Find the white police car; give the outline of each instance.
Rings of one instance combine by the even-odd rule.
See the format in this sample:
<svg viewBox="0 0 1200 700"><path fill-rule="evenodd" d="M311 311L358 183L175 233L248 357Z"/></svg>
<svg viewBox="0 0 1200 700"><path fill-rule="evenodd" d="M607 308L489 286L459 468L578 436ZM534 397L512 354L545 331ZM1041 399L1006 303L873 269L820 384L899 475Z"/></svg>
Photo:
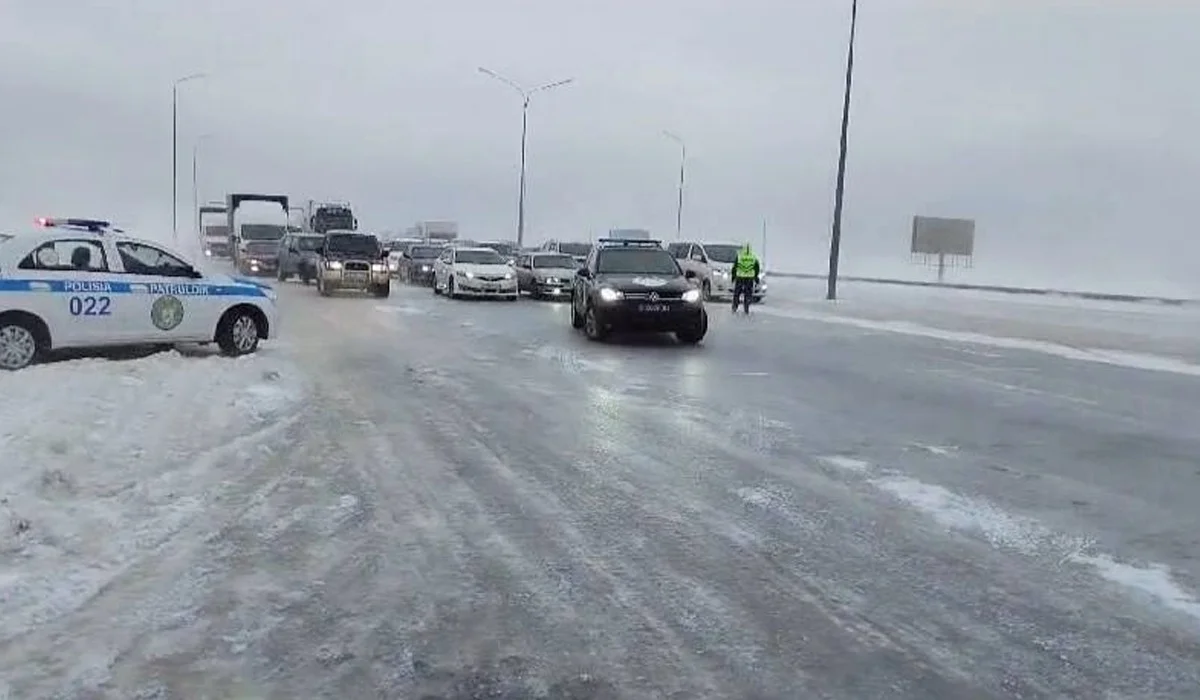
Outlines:
<svg viewBox="0 0 1200 700"><path fill-rule="evenodd" d="M208 275L157 243L128 237L107 222L87 219L39 219L40 230L27 234L0 235L0 369L16 370L29 365L46 352L54 349L130 345L216 342L227 356L253 353L261 341L277 331L276 291L261 282L222 275Z"/></svg>

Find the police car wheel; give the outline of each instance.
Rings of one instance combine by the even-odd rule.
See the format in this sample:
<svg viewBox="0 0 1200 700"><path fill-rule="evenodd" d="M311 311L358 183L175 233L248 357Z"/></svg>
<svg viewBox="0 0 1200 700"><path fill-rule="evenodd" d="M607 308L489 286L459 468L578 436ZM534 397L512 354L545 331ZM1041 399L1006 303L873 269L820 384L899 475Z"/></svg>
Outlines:
<svg viewBox="0 0 1200 700"><path fill-rule="evenodd" d="M21 321L3 323L0 327L0 369L11 370L21 369L33 363L37 358L40 349L34 329Z"/></svg>
<svg viewBox="0 0 1200 700"><path fill-rule="evenodd" d="M246 355L252 353L257 349L259 342L258 320L249 312L242 310L236 310L227 314L223 319L217 333L217 342L223 353L230 356Z"/></svg>

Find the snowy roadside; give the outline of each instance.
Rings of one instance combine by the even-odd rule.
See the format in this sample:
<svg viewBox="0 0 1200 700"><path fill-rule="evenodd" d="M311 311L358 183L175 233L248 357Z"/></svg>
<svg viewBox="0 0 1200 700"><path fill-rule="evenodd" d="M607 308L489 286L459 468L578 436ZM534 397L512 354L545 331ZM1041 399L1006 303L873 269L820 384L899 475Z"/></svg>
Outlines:
<svg viewBox="0 0 1200 700"><path fill-rule="evenodd" d="M245 358L193 357L171 352L131 361L88 359L43 365L4 375L0 390L0 529L0 643L76 609L142 556L161 546L207 508L217 487L237 476L220 472L216 466L227 452L242 450L284 427L305 392L304 381L288 361L269 349Z"/></svg>
<svg viewBox="0 0 1200 700"><path fill-rule="evenodd" d="M1073 359L1193 375L1200 374L1200 308L1039 297L1027 297L923 288L886 289L863 284L847 284L838 302L826 302L810 280L788 280L775 286L776 295L758 311L770 316L847 325L872 331L899 333L961 343L1033 351Z"/></svg>

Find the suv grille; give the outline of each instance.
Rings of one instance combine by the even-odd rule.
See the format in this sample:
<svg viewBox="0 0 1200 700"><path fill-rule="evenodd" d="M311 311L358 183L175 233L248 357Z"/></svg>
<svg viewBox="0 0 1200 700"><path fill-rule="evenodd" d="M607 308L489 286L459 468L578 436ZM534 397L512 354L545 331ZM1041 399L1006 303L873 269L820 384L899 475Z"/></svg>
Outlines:
<svg viewBox="0 0 1200 700"><path fill-rule="evenodd" d="M487 282L492 282L501 281L506 278L502 275L477 275L476 279Z"/></svg>
<svg viewBox="0 0 1200 700"><path fill-rule="evenodd" d="M657 299L667 301L674 300L678 300L682 298L682 293L677 291L665 291L663 292L657 292ZM624 298L632 300L646 300L650 298L651 292L625 292Z"/></svg>

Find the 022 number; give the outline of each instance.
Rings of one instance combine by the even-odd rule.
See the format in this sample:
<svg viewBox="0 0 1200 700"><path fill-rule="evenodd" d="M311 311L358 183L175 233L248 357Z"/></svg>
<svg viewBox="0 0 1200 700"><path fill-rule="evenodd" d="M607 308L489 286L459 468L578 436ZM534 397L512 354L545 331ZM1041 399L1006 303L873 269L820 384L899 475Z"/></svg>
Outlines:
<svg viewBox="0 0 1200 700"><path fill-rule="evenodd" d="M74 296L69 299L68 306L69 313L73 316L106 316L111 315L111 298L106 296Z"/></svg>

